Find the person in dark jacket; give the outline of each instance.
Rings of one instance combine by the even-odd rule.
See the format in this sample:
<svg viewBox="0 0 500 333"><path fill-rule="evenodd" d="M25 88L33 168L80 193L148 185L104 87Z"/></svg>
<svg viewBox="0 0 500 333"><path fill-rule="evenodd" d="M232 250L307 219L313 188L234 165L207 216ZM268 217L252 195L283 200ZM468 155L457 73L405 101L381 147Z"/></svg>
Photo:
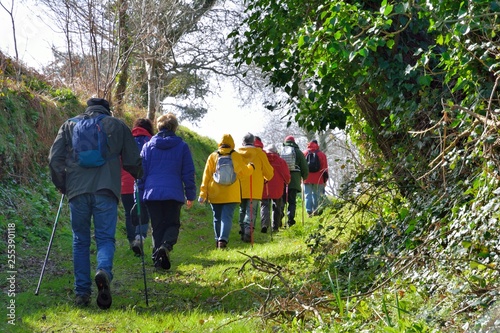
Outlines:
<svg viewBox="0 0 500 333"><path fill-rule="evenodd" d="M135 196L135 181L133 176L122 168L121 175L121 200L124 208L127 239L133 252L137 255L141 255L143 250L142 246L145 238L146 238L149 226L149 214L144 204L141 205L141 212L140 221L141 226L135 226L132 220L131 212L137 199ZM135 121L132 129L132 133L138 146L139 151L141 151L144 144L149 141L154 134L153 124L149 118L140 118ZM139 197L140 199L142 197L140 192Z"/></svg>
<svg viewBox="0 0 500 333"><path fill-rule="evenodd" d="M281 226L283 210L283 198L282 200L285 185L289 184L291 177L288 166L285 160L281 158L275 145L271 144L266 150L266 154L270 163L274 170L274 175L272 179L264 184L264 188L262 196L261 209L261 232L266 233L269 226L272 225L273 232L277 232ZM271 209L272 211L272 223L271 220Z"/></svg>
<svg viewBox="0 0 500 333"><path fill-rule="evenodd" d="M90 249L92 236L91 231L92 217L94 222L94 234L97 248L96 255L97 265L94 279L98 289L97 304L102 310L110 307L112 302L110 290L110 283L113 277L112 271L115 248L115 236L121 187L120 176L121 167L132 175L135 179L142 177L142 166L137 145L128 126L122 121L111 116L109 101L99 98L92 98L87 101L87 108L84 114L66 121L61 126L50 150L49 157L49 166L53 183L58 190L66 196L69 202L71 224L73 235L74 290L76 295L76 306L89 306L91 291L91 272ZM96 167L81 167L73 155L72 136L76 122L85 116L96 117L102 115L106 115L101 121L102 129L107 135L107 154L108 158L103 165Z"/></svg>
<svg viewBox="0 0 500 333"><path fill-rule="evenodd" d="M285 204L284 207L287 207L287 225L290 227L296 224L295 218L296 208L296 200L297 194L301 192L301 184L303 179L307 179L309 174L308 165L306 160L302 152L297 145L293 136L289 135L284 139L283 147L290 146L294 148L295 154L295 161L293 169L290 170L291 176L291 180L289 185L285 185L285 190L283 195L283 199Z"/></svg>
<svg viewBox="0 0 500 333"><path fill-rule="evenodd" d="M179 234L181 206L186 203L188 210L196 198L195 167L189 147L176 133L178 126L178 121L174 113L168 113L157 118L157 125L158 133L154 136L143 147L141 154L144 172L143 182L144 186L143 199L147 207L151 220L153 243L153 253L152 258L156 268L170 269L171 265L170 258L170 253L177 242Z"/></svg>
<svg viewBox="0 0 500 333"><path fill-rule="evenodd" d="M321 200L324 195L324 190L326 182L328 178L328 166L326 154L320 150L317 140L313 140L307 145L307 150L303 152L305 157L310 153L315 153L319 159L319 170L315 172L309 172L309 176L304 180L304 189L305 205L308 216L319 215L320 209L320 204Z"/></svg>

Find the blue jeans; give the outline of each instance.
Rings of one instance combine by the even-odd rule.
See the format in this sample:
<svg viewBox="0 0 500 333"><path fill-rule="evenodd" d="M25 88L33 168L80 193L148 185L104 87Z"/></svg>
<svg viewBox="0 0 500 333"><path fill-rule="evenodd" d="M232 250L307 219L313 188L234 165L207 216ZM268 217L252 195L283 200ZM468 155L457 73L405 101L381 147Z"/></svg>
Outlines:
<svg viewBox="0 0 500 333"><path fill-rule="evenodd" d="M308 214L313 214L318 208L320 199L322 194L319 184L311 184L307 183L309 184L304 184L305 206Z"/></svg>
<svg viewBox="0 0 500 333"><path fill-rule="evenodd" d="M75 280L74 285L76 295L91 295L91 271L90 256L91 234L91 223L92 217L94 222L94 232L97 249L97 264L96 271L101 270L106 271L111 282L112 276L113 261L115 249L115 236L117 220L117 211L118 203L115 197L105 195L85 194L81 194L71 199L69 203L70 209L70 216L73 234L73 256L74 276Z"/></svg>
<svg viewBox="0 0 500 333"><path fill-rule="evenodd" d="M214 227L215 239L217 241L224 240L222 241L228 242L232 226L233 218L235 209L237 205L236 203L225 203L223 204L211 204L213 215L213 223Z"/></svg>
<svg viewBox="0 0 500 333"><path fill-rule="evenodd" d="M143 203L141 206L141 227L132 225L130 212L135 202L134 198L134 194L122 194L121 198L125 213L125 221L126 227L127 239L131 242L136 239L136 235L141 235L145 238L147 234L149 227L148 223L149 221L149 216L146 205Z"/></svg>

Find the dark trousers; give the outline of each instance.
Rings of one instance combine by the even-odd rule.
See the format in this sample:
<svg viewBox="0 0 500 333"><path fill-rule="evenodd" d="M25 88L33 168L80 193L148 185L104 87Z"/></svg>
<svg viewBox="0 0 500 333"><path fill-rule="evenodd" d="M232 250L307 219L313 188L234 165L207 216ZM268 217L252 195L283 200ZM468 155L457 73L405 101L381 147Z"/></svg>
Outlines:
<svg viewBox="0 0 500 333"><path fill-rule="evenodd" d="M282 205L283 199L279 198L277 199L262 199L261 204L261 227L266 227L267 229L271 223L273 230L276 230L282 226L283 209ZM272 222L271 219L271 213L272 215Z"/></svg>
<svg viewBox="0 0 500 333"><path fill-rule="evenodd" d="M121 198L125 213L125 221L126 227L127 239L131 242L135 240L137 235L141 235L146 238L148 230L149 215L146 207L142 203L141 208L141 223L142 229L138 226L133 226L131 219L131 210L135 202L134 198L134 194L122 194Z"/></svg>
<svg viewBox="0 0 500 333"><path fill-rule="evenodd" d="M153 244L153 261L157 251L162 245L170 251L172 250L178 239L180 226L180 215L182 203L174 200L166 200L162 201L146 201L146 206L147 206L151 221Z"/></svg>
<svg viewBox="0 0 500 333"><path fill-rule="evenodd" d="M284 207L287 211L286 210L287 221L288 225L292 225L295 224L296 202L296 198L299 190L287 188L285 186L285 190L283 195Z"/></svg>

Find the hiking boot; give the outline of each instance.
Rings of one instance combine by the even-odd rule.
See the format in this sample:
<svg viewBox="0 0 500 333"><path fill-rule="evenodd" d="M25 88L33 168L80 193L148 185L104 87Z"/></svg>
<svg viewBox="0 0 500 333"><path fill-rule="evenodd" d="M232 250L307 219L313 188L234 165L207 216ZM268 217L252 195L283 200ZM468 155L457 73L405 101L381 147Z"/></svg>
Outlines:
<svg viewBox="0 0 500 333"><path fill-rule="evenodd" d="M108 275L104 270L99 270L95 276L95 282L98 289L97 304L100 309L108 309L112 303L112 299L110 291L110 283Z"/></svg>
<svg viewBox="0 0 500 333"><path fill-rule="evenodd" d="M249 228L245 228L244 235L243 233L242 238L243 242L251 242L251 229Z"/></svg>
<svg viewBox="0 0 500 333"><path fill-rule="evenodd" d="M261 228L261 233L267 233L267 230L268 228L264 226L264 227Z"/></svg>
<svg viewBox="0 0 500 333"><path fill-rule="evenodd" d="M288 221L288 227L291 227L297 223L293 220L289 220L291 221Z"/></svg>
<svg viewBox="0 0 500 333"><path fill-rule="evenodd" d="M143 254L143 242L140 238L138 239L136 238L131 244L131 248L135 254L139 256ZM142 236L137 236L140 237Z"/></svg>
<svg viewBox="0 0 500 333"><path fill-rule="evenodd" d="M217 242L217 248L222 249L226 249L227 247L227 242L223 240L221 240Z"/></svg>
<svg viewBox="0 0 500 333"><path fill-rule="evenodd" d="M79 307L87 307L90 303L90 296L88 295L76 295L75 301L75 305Z"/></svg>
<svg viewBox="0 0 500 333"><path fill-rule="evenodd" d="M169 255L169 251L166 247L162 245L158 250L157 256L157 260L155 263L155 267L161 267L161 268L166 270L170 269L171 265Z"/></svg>

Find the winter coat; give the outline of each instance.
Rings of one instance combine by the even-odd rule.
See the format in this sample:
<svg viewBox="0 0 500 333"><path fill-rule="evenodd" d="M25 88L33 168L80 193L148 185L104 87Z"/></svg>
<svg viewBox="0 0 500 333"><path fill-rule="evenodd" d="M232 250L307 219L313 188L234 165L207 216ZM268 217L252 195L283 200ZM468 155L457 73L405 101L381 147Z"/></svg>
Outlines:
<svg viewBox="0 0 500 333"><path fill-rule="evenodd" d="M254 167L251 165L246 163L242 156L237 152L233 151L235 146L234 141L231 135L225 134L219 144L219 149L209 155L206 162L199 194L200 198L213 204L236 203L241 203L240 182L240 178L249 177L254 171ZM215 182L213 178L213 175L216 170L217 161L219 154L226 155L230 153L232 151L231 156L235 172L237 176L237 181L230 185L221 185Z"/></svg>
<svg viewBox="0 0 500 333"><path fill-rule="evenodd" d="M134 194L134 188L135 180L133 176L122 168L121 173L121 194ZM134 137L138 147L140 153L145 143L151 139L152 135L145 129L141 127L134 127L132 130L132 134Z"/></svg>
<svg viewBox="0 0 500 333"><path fill-rule="evenodd" d="M135 178L140 178L142 174L142 166L138 148L129 128L122 120L112 117L110 111L102 105L92 105L87 108L84 114L79 116L89 115L93 117L103 113L109 116L101 120L103 130L107 135L108 159L106 163L100 167L88 168L79 166L73 157L72 138L73 129L76 122L70 119L62 124L49 153L49 164L52 180L55 186L71 200L75 196L87 193L95 193L99 191L110 191L119 201L121 190L121 166Z"/></svg>
<svg viewBox="0 0 500 333"><path fill-rule="evenodd" d="M237 149L247 163L251 163L255 166L255 170L251 176L242 178L241 181L241 195L242 199L252 199L261 200L264 186L264 181L268 181L272 179L274 174L274 170L268 160L266 153L260 148L253 146L244 146Z"/></svg>
<svg viewBox="0 0 500 333"><path fill-rule="evenodd" d="M172 131L162 130L151 138L143 147L141 154L144 172L143 181L144 190L143 197L143 201L155 201L174 200L183 203L187 200L192 201L196 200L195 169L193 159L188 145L178 136Z"/></svg>
<svg viewBox="0 0 500 333"><path fill-rule="evenodd" d="M309 174L308 165L306 160L302 152L296 143L292 141L286 141L282 146L293 146L295 150L296 159L295 163L299 170L290 170L291 176L291 180L288 186L289 189L294 189L298 191L296 192L301 192L301 185L302 179L307 179Z"/></svg>
<svg viewBox="0 0 500 333"><path fill-rule="evenodd" d="M303 182L306 184L325 184L328 177L328 169L327 158L325 154L319 149L319 145L314 142L309 142L307 149L303 153L306 158L308 152L315 152L319 158L320 164L320 170L317 172L310 172L308 178Z"/></svg>
<svg viewBox="0 0 500 333"><path fill-rule="evenodd" d="M290 183L291 177L290 172L287 164L285 160L280 157L278 153L266 152L269 162L274 170L274 175L272 179L264 184L264 188L262 196L262 199L277 199L282 197L284 189L284 185Z"/></svg>

